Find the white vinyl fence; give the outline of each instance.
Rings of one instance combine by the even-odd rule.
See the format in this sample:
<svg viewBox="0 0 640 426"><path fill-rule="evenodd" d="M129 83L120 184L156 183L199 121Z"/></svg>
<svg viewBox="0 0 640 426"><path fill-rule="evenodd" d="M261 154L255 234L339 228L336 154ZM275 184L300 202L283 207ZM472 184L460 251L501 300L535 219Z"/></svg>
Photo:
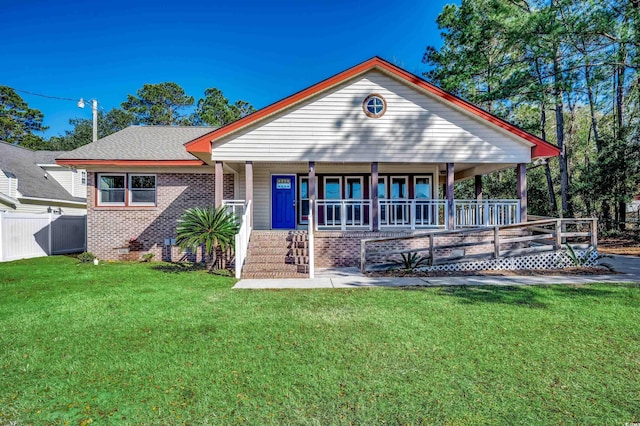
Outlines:
<svg viewBox="0 0 640 426"><path fill-rule="evenodd" d="M75 216L70 215L7 213L0 212L0 262L36 257L86 251L86 215Z"/></svg>

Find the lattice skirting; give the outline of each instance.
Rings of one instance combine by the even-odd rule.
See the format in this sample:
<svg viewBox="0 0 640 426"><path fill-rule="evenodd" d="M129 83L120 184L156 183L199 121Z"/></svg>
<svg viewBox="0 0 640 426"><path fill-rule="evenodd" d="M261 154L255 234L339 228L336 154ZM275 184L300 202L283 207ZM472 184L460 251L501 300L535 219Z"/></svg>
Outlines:
<svg viewBox="0 0 640 426"><path fill-rule="evenodd" d="M531 270L560 269L568 267L575 266L571 258L565 250L556 251L533 255L465 262L451 263L417 268L421 271L472 271L495 270ZM580 266L589 267L594 267L598 265L598 252L595 250L575 250L577 257L586 259Z"/></svg>

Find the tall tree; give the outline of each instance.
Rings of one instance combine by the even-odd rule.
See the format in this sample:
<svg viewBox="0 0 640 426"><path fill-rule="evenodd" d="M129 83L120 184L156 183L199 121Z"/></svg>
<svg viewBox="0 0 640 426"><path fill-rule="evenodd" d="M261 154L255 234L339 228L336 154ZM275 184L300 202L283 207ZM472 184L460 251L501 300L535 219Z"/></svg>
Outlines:
<svg viewBox="0 0 640 426"><path fill-rule="evenodd" d="M554 186L559 184L563 214L589 215L595 212L602 218L607 229L624 222L625 202L636 192L640 176L640 58L640 0L462 0L460 6L446 6L438 19L444 43L441 49L428 48L423 60L433 67L426 75L445 88L502 116L558 144L562 155L544 168L553 211ZM529 108L538 108L539 118L537 126L530 121ZM531 177L538 180L543 175L535 170ZM529 205L539 207L540 203L536 200Z"/></svg>
<svg viewBox="0 0 640 426"><path fill-rule="evenodd" d="M205 97L198 100L197 106L195 112L191 115L191 120L194 125L206 125L220 127L237 120L255 111L252 105L242 100L237 100L234 104L230 104L228 98L225 97L222 91L216 88L207 88L204 93Z"/></svg>
<svg viewBox="0 0 640 426"><path fill-rule="evenodd" d="M68 122L74 126L72 130L65 131L64 136L54 136L49 141L48 148L54 150L71 150L88 143L92 142L92 134L93 124L91 119L72 119ZM125 128L134 123L134 116L122 110L114 108L106 113L99 111L98 116L98 138L102 138Z"/></svg>
<svg viewBox="0 0 640 426"><path fill-rule="evenodd" d="M26 102L10 87L0 85L0 140L9 143L22 145L37 149L44 143L43 138L34 133L44 132L48 127L42 125L43 117L42 111L30 108Z"/></svg>
<svg viewBox="0 0 640 426"><path fill-rule="evenodd" d="M121 106L124 111L134 116L134 120L138 124L155 125L185 125L190 124L188 118L181 113L182 110L194 104L194 97L186 95L184 89L174 82L165 82L157 84L144 84L142 88L137 91L137 96L129 95L127 99Z"/></svg>

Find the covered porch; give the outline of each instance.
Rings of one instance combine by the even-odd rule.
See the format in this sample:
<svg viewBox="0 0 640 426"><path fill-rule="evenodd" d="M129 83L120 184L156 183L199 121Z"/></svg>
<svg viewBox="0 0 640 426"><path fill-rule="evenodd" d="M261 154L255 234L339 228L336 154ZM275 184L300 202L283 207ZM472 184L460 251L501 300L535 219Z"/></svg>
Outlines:
<svg viewBox="0 0 640 426"><path fill-rule="evenodd" d="M523 222L527 217L526 164L506 164L483 165L446 163L442 164L344 163L280 163L248 161L244 163L216 162L216 185L222 182L222 173L234 173L234 199L225 200L216 195L216 205L226 205L241 217L247 207L251 209L252 229L267 230L360 231L391 231L431 229L451 230L468 227L507 225ZM515 166L518 177L517 199L488 199L483 196L481 173L501 170ZM455 197L454 182L474 178L476 198L472 199L459 199ZM222 189L216 188L215 193L221 195Z"/></svg>

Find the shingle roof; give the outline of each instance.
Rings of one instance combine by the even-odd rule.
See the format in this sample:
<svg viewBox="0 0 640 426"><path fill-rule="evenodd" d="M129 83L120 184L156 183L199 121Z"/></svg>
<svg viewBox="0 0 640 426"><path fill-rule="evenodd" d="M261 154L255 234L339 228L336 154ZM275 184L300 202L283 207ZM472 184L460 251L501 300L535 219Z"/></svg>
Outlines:
<svg viewBox="0 0 640 426"><path fill-rule="evenodd" d="M10 174L16 176L18 180L18 191L25 197L52 199L79 202L86 202L85 198L74 197L68 192L53 177L46 177L46 172L36 164L55 164L54 158L62 152L58 151L35 151L3 142L0 142L0 168L6 175Z"/></svg>
<svg viewBox="0 0 640 426"><path fill-rule="evenodd" d="M186 151L184 144L192 140L202 136L216 129L215 127L205 127L155 126L130 126L120 131L71 151L65 152L56 158L60 159L103 160L193 160L197 158Z"/></svg>

